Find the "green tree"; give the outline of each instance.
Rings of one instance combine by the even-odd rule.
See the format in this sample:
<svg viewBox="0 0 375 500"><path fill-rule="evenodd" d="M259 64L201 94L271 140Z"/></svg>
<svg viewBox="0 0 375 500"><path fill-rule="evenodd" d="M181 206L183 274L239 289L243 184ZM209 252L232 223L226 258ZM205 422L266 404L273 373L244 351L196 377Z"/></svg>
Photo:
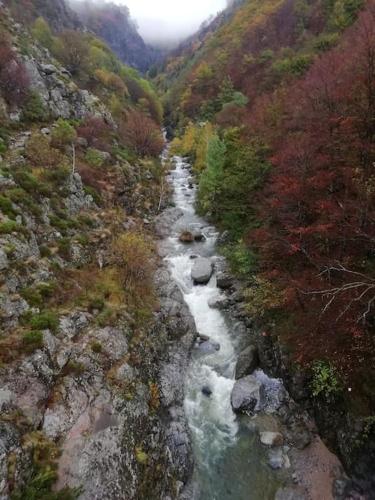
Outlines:
<svg viewBox="0 0 375 500"><path fill-rule="evenodd" d="M199 199L201 207L205 212L210 212L214 215L218 208L218 197L221 190L223 174L223 170L225 162L226 146L224 142L220 139L218 135L214 135L209 142L207 153L207 167L202 173L199 185Z"/></svg>
<svg viewBox="0 0 375 500"><path fill-rule="evenodd" d="M46 20L42 17L38 17L35 22L32 29L32 33L35 38L44 46L50 50L53 46L54 42L54 38L51 30Z"/></svg>

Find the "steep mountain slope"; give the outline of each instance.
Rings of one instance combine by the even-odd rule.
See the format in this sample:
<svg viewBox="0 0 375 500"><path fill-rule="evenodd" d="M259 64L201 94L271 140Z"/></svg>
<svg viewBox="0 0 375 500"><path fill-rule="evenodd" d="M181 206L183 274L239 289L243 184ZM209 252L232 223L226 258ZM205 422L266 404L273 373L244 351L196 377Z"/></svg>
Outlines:
<svg viewBox="0 0 375 500"><path fill-rule="evenodd" d="M79 0L70 2L72 7L77 13L82 23L90 30L105 41L112 49L122 61L144 72L146 71L161 58L162 55L160 51L146 44L138 32L136 26L130 17L129 9L125 6L120 6L113 3L101 3L89 1L82 1Z"/></svg>
<svg viewBox="0 0 375 500"><path fill-rule="evenodd" d="M246 285L244 308L255 321L259 332L257 342L265 354L262 362L271 372L283 375L294 397L312 411L325 438L342 457L349 471L355 474L361 489L374 492L373 468L375 433L375 394L373 389L375 352L373 332L374 316L373 272L375 199L372 187L375 156L375 64L375 6L373 1L334 0L330 1L248 0L238 7L225 24L206 28L206 34L166 62L164 73L157 77L158 85L167 92L166 103L169 124L181 133L174 143L174 151L192 157L199 183L199 208L227 233L223 250Z"/></svg>
<svg viewBox="0 0 375 500"><path fill-rule="evenodd" d="M162 203L163 173L158 157L163 145L160 127L162 109L150 85L133 70L120 62L103 42L89 34L69 29L54 35L45 21L39 18L31 28L14 21L8 9L0 6L0 387L0 499L143 498L176 498L178 481L186 481L190 471L189 441L183 417L182 399L175 358L180 361L180 374L196 333L179 290L171 284L164 269L153 279L157 260L149 224Z"/></svg>
<svg viewBox="0 0 375 500"><path fill-rule="evenodd" d="M4 4L10 8L14 17L18 20L22 22L30 23L40 16L44 17L53 29L57 31L65 29L73 29L79 27L80 23L77 16L75 14L69 7L64 0L36 0L31 2L28 0L4 0Z"/></svg>

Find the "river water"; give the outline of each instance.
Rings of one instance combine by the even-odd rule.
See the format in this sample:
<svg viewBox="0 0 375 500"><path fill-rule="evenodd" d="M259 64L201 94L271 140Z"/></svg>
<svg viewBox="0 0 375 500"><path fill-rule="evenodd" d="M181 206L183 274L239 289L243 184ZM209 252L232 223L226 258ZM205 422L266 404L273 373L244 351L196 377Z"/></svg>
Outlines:
<svg viewBox="0 0 375 500"><path fill-rule="evenodd" d="M199 500L262 500L273 499L282 478L279 473L271 470L267 462L267 450L260 444L258 434L250 424L248 417L238 418L232 411L230 397L235 381L234 373L236 360L241 347L241 339L235 324L222 311L209 307L211 301L219 298L222 292L217 288L215 274L206 286L195 286L191 277L191 271L194 264L194 257L199 256L211 258L213 262L219 258L216 253L217 230L196 214L195 207L196 188L192 183L190 166L181 157L174 157L174 168L168 177L173 189L174 202L183 214L170 229L170 236L166 242L166 258L173 277L183 292L185 300L194 318L199 334L208 336L213 341L220 344L220 350L210 354L204 354L198 349L194 349L186 380L185 409L192 436L195 465L192 498ZM187 244L179 242L179 236L183 230L200 231L205 235L204 241ZM270 389L280 382L269 379L260 369L255 375ZM209 396L202 394L202 387L208 387L213 393Z"/></svg>

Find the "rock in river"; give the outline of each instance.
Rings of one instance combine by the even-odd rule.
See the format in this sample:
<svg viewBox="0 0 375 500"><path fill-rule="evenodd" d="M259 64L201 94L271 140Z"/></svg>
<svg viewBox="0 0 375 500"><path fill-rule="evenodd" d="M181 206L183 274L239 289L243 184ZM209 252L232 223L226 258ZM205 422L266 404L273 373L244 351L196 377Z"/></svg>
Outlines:
<svg viewBox="0 0 375 500"><path fill-rule="evenodd" d="M261 399L261 394L262 386L254 376L250 375L237 381L236 382L233 388L231 396L231 402L234 412L239 413L253 413L256 407Z"/></svg>
<svg viewBox="0 0 375 500"><path fill-rule="evenodd" d="M250 345L240 353L236 364L235 375L235 379L240 379L246 376L251 374L258 366L258 352L256 346Z"/></svg>
<svg viewBox="0 0 375 500"><path fill-rule="evenodd" d="M195 262L191 274L193 280L195 284L207 284L209 281L213 273L213 265L210 259L204 258L199 258L195 260Z"/></svg>
<svg viewBox="0 0 375 500"><path fill-rule="evenodd" d="M284 441L283 436L281 433L277 432L271 432L265 431L267 432L261 432L260 435L260 440L263 445L274 447L275 446L282 446Z"/></svg>

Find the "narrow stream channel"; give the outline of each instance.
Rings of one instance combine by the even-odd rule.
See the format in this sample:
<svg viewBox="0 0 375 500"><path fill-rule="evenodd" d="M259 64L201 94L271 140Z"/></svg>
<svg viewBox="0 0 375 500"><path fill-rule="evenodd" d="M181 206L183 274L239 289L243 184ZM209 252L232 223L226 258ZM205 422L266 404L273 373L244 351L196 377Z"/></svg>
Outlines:
<svg viewBox="0 0 375 500"><path fill-rule="evenodd" d="M282 473L271 470L267 462L267 450L260 444L258 433L251 428L249 417L239 418L232 411L230 399L235 380L234 372L240 345L236 324L227 317L224 312L208 306L223 293L217 288L215 273L206 286L195 286L191 277L191 271L197 256L211 258L213 263L219 258L216 253L217 231L194 212L196 188L192 183L190 165L179 157L174 157L174 167L170 174L169 179L174 191L174 202L183 214L170 229L170 236L166 242L167 261L173 277L180 287L196 323L199 334L209 337L212 342L219 344L220 349L205 353L198 349L194 349L186 380L185 409L192 435L195 469L193 481L194 487L191 497L198 500L272 500L282 479ZM184 244L179 241L179 235L185 230L202 232L205 237L203 241L189 244ZM279 381L271 380L260 370L255 373L271 393L275 385L280 385Z"/></svg>

